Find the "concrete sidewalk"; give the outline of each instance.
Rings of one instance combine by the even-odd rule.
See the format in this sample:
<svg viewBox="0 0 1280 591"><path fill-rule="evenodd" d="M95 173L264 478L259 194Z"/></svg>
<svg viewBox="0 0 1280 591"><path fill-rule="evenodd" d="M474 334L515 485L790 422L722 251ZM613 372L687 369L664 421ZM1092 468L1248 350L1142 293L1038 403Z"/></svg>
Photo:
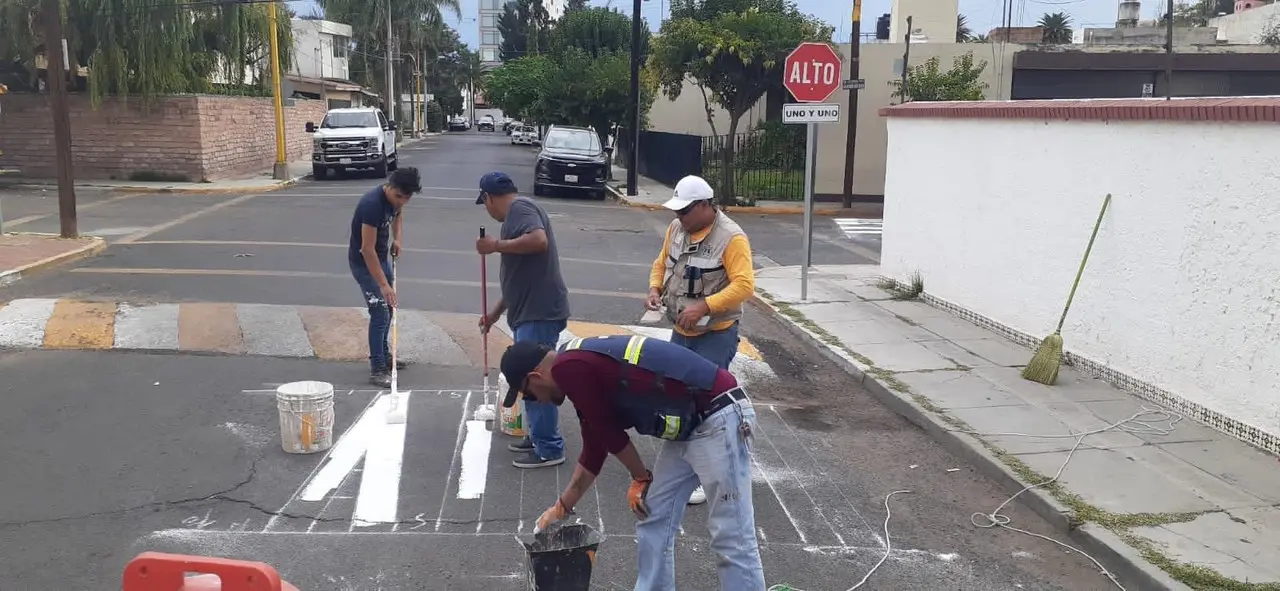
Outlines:
<svg viewBox="0 0 1280 591"><path fill-rule="evenodd" d="M240 194L269 192L290 186L311 177L311 160L299 160L288 163L288 179L280 180L274 179L272 168L246 178L204 182L181 182L114 180L77 180L74 186L81 187L103 188L121 192L160 193L217 193ZM31 179L22 177L19 171L9 171L0 177L0 187L39 187L56 186L56 179ZM430 133L421 137L401 140L398 149L412 146L428 138L440 135L439 133Z"/></svg>
<svg viewBox="0 0 1280 591"><path fill-rule="evenodd" d="M613 179L608 183L609 189L619 202L629 206L653 210L660 209L663 203L671 198L672 188L642 175L637 178L637 196L627 196L626 191L627 169L615 166L612 170ZM877 219L882 217L883 203L855 203L852 208L842 208L840 203L819 202L814 204L814 215ZM770 215L803 214L803 202L789 201L759 200L755 206L730 206L725 208L728 212L739 213L752 213Z"/></svg>
<svg viewBox="0 0 1280 591"><path fill-rule="evenodd" d="M85 237L73 239L63 239L56 235L36 234L0 234L0 287L20 280L24 276L36 273L52 267L97 254L105 248L106 243L103 239L94 237Z"/></svg>
<svg viewBox="0 0 1280 591"><path fill-rule="evenodd" d="M808 301L800 302L799 267L777 267L757 270L756 285L764 301L886 403L1007 487L1009 493L1070 535L1080 549L1102 564L1127 589L1280 589L1280 478L1276 457L1064 365L1057 385L1050 387L1022 379L1019 373L1035 352L997 334L925 303L899 299L882 287L878 266L845 265L811 268ZM973 527L1018 528L1001 514L1001 507L974 507ZM1052 542L1028 537L1027 548L1051 549ZM1097 589L1121 587L1102 578Z"/></svg>

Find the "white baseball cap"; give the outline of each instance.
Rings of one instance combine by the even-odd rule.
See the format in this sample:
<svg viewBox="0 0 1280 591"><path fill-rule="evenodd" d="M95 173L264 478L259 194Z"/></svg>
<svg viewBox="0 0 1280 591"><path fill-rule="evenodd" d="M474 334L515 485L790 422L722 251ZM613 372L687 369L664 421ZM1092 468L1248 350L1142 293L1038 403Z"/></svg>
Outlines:
<svg viewBox="0 0 1280 591"><path fill-rule="evenodd" d="M703 178L691 175L683 178L676 184L673 197L664 203L664 207L673 211L678 211L698 201L705 200L709 201L713 199L714 195L713 189Z"/></svg>

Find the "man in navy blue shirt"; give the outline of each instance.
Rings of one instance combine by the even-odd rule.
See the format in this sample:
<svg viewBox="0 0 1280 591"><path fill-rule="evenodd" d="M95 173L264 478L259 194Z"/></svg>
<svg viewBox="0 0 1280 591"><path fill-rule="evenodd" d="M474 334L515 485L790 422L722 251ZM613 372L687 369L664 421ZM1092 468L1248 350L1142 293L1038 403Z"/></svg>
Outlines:
<svg viewBox="0 0 1280 591"><path fill-rule="evenodd" d="M407 167L396 170L385 183L362 196L357 205L351 223L348 262L353 275L360 287L369 312L369 328L368 333L371 370L371 383L380 387L390 387L391 356L388 341L391 316L397 304L397 295L392 287L393 276L390 261L391 257L398 257L401 251L402 221L401 210L413 195L421 191L419 171L415 168ZM404 364L398 364L398 369L403 369Z"/></svg>

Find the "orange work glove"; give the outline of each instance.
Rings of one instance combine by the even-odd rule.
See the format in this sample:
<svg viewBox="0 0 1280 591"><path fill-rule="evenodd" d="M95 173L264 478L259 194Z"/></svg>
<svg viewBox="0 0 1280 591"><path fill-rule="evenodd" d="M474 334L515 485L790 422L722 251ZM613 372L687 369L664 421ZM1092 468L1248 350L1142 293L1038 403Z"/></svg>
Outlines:
<svg viewBox="0 0 1280 591"><path fill-rule="evenodd" d="M567 509L559 498L554 505L545 511L541 515L536 522L534 532L535 534L546 531L553 525L566 519L571 512Z"/></svg>
<svg viewBox="0 0 1280 591"><path fill-rule="evenodd" d="M646 470L646 476L641 479L633 479L628 491L628 503L631 509L638 519L644 519L648 517L649 511L646 502L646 498L652 479L652 473Z"/></svg>

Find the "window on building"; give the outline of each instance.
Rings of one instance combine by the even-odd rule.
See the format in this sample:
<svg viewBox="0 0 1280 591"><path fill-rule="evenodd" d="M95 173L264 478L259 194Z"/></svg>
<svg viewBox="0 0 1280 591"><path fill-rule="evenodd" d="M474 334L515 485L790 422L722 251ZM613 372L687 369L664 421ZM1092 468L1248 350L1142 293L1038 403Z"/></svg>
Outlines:
<svg viewBox="0 0 1280 591"><path fill-rule="evenodd" d="M490 30L488 31L482 31L482 38L481 45L499 45L501 42L499 32Z"/></svg>
<svg viewBox="0 0 1280 591"><path fill-rule="evenodd" d="M336 58L344 58L348 57L348 52L350 45L350 39L344 36L335 35L332 37L333 57Z"/></svg>
<svg viewBox="0 0 1280 591"><path fill-rule="evenodd" d="M481 10L500 10L501 0L480 0L480 6Z"/></svg>
<svg viewBox="0 0 1280 591"><path fill-rule="evenodd" d="M497 14L481 14L481 28L495 28L497 25Z"/></svg>
<svg viewBox="0 0 1280 591"><path fill-rule="evenodd" d="M499 61L498 56L497 49L492 47L486 47L481 49L481 58L483 62L491 63Z"/></svg>

